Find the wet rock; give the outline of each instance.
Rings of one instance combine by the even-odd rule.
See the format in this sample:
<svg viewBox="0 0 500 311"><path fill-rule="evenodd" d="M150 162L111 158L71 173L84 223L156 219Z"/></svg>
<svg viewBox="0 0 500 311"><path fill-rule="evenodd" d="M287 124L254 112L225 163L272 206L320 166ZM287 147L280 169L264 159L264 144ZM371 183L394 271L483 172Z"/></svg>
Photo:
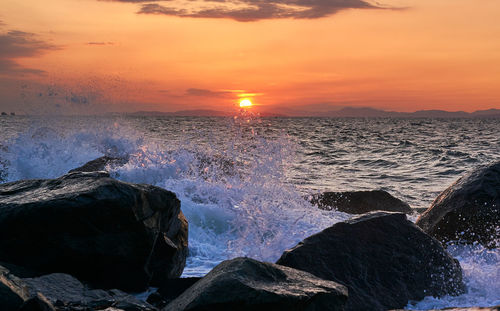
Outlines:
<svg viewBox="0 0 500 311"><path fill-rule="evenodd" d="M147 303L145 303L126 293L116 289L110 290L90 289L73 277L66 274L57 273L46 275L36 278L28 278L23 280L31 295L42 294L49 302L55 306L57 310L68 310L88 309L101 310L110 307L126 310L149 311L155 310L155 308Z"/></svg>
<svg viewBox="0 0 500 311"><path fill-rule="evenodd" d="M482 166L462 177L437 197L428 210L419 217L416 224L429 234L442 242L457 241L465 243L473 243L478 242L490 248L498 247L500 239L500 161L494 164Z"/></svg>
<svg viewBox="0 0 500 311"><path fill-rule="evenodd" d="M111 307L129 311L152 311L157 309L147 303L145 303L126 293L116 289L110 290L90 289L73 277L67 274L57 273L42 276L34 278L19 278L6 269L0 266L0 284L5 286L10 290L0 294L0 304L2 311L21 310L27 311L31 310L36 311L51 311L102 310ZM13 297L17 299L12 300L8 300Z"/></svg>
<svg viewBox="0 0 500 311"><path fill-rule="evenodd" d="M410 206L406 203L394 197L386 191L380 190L374 190L372 191L335 192L326 192L313 196L311 202L316 205L321 209L328 210L336 210L352 214L361 214L378 210L384 211L405 213L409 214L413 212Z"/></svg>
<svg viewBox="0 0 500 311"><path fill-rule="evenodd" d="M347 285L349 292L349 298L346 305L346 310L382 310L405 307L409 300L420 300L429 295L438 296L463 293L462 271L458 262L449 255L438 241L429 236L407 219L405 215L400 213L372 212L354 218L345 222L338 223L327 229L306 239L293 248L285 252L276 263L309 272L318 277Z"/></svg>
<svg viewBox="0 0 500 311"><path fill-rule="evenodd" d="M203 278L188 289L180 296L174 300L163 309L164 311L179 310L286 310L342 310L347 297L347 291L344 286L333 282L320 279L308 273L301 271L269 263L265 263L247 258L238 258L231 260L225 261L218 265Z"/></svg>
<svg viewBox="0 0 500 311"><path fill-rule="evenodd" d="M61 272L71 274L99 288L117 288L133 291L143 290L150 284L160 284L163 279L179 277L183 270L187 254L187 222L180 210L180 203L174 193L149 185L124 183L110 178L108 174L103 172L75 172L52 180L24 180L0 185L0 260L46 273Z"/></svg>
<svg viewBox="0 0 500 311"><path fill-rule="evenodd" d="M201 279L201 277L189 277L187 278L182 278L170 279L166 280L162 283L157 291L153 293L147 298L147 302L159 308L163 308L170 302L179 296L187 289L195 283Z"/></svg>
<svg viewBox="0 0 500 311"><path fill-rule="evenodd" d="M116 157L104 156L88 162L82 166L71 170L67 173L80 172L88 172L101 171L105 171L108 166L112 168L119 167L125 165L129 161L128 157Z"/></svg>

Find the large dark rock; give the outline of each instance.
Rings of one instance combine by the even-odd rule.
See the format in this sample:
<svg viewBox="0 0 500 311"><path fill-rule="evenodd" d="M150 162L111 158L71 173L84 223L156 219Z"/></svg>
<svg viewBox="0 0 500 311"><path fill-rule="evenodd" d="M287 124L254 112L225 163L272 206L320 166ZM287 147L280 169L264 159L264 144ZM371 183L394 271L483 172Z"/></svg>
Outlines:
<svg viewBox="0 0 500 311"><path fill-rule="evenodd" d="M225 261L218 265L203 278L188 289L180 296L165 307L163 311L180 310L280 310L286 311L293 310L342 310L347 298L347 291L345 287L334 282L323 280L305 272L269 263L265 263L247 258L238 258L231 260Z"/></svg>
<svg viewBox="0 0 500 311"><path fill-rule="evenodd" d="M420 216L416 224L429 234L444 242L451 241L458 241L468 243L478 242L488 247L493 248L497 247L500 242L500 161L494 164L482 166L462 177L439 195L432 204L429 209Z"/></svg>
<svg viewBox="0 0 500 311"><path fill-rule="evenodd" d="M187 254L187 222L180 210L180 203L174 193L149 185L124 183L110 178L108 174L103 172L84 173L76 172L51 180L25 180L0 185L0 260L46 273L58 272L69 273L99 288L118 288L126 290L142 290L149 284L160 284L163 279L179 277L183 270Z"/></svg>
<svg viewBox="0 0 500 311"><path fill-rule="evenodd" d="M429 295L436 296L460 294L464 289L462 281L462 273L459 263L448 254L438 241L429 236L407 219L405 215L399 213L373 212L357 217L345 222L338 223L327 229L306 239L293 248L285 252L276 263L309 272L321 278L338 282L347 286L349 291L349 298L345 310L382 310L405 307L409 300L420 300Z"/></svg>
<svg viewBox="0 0 500 311"><path fill-rule="evenodd" d="M119 167L124 165L129 161L128 157L117 157L103 156L86 163L80 167L71 170L67 173L80 172L84 172L105 171L107 166L112 168Z"/></svg>
<svg viewBox="0 0 500 311"><path fill-rule="evenodd" d="M378 210L385 211L406 213L408 214L413 212L412 208L406 203L394 197L386 191L380 190L374 190L372 191L335 192L326 192L319 194L313 196L311 202L320 208L326 210L336 210L352 214L361 214Z"/></svg>
<svg viewBox="0 0 500 311"><path fill-rule="evenodd" d="M90 289L73 277L67 274L56 273L34 278L19 278L6 269L0 266L0 288L4 287L5 291L0 294L0 310L4 311L53 310L63 311L88 310L103 310L109 307L131 311L152 311L156 309L147 303L140 301L134 297L119 290L114 289L112 290Z"/></svg>

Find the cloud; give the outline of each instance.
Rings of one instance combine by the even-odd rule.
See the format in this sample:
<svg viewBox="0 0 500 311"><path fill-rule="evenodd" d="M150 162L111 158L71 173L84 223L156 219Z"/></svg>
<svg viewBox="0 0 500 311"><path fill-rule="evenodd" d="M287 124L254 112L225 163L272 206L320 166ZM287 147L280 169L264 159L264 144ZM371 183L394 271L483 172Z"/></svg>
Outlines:
<svg viewBox="0 0 500 311"><path fill-rule="evenodd" d="M205 89L191 88L190 88L186 90L185 95L190 96L194 96L213 97L225 97L229 96L232 92L222 91L213 91Z"/></svg>
<svg viewBox="0 0 500 311"><path fill-rule="evenodd" d="M0 74L13 74L17 73L34 74L42 74L45 72L37 69L27 68L23 67L16 62L17 58L34 57L39 56L47 51L61 48L37 38L35 34L25 32L16 30L12 30L4 33L0 33Z"/></svg>
<svg viewBox="0 0 500 311"><path fill-rule="evenodd" d="M98 1L111 2L117 2L134 3L141 3L161 1L172 1L170 0L100 0ZM220 0L223 1L225 0Z"/></svg>
<svg viewBox="0 0 500 311"><path fill-rule="evenodd" d="M102 46L109 45L113 45L116 43L112 42L88 42L85 44L89 45Z"/></svg>
<svg viewBox="0 0 500 311"><path fill-rule="evenodd" d="M193 8L193 4L188 7L178 0L169 0L169 6L161 5L157 3L149 3L143 4L138 12L140 14L151 14L197 18L222 18L231 19L243 22L254 21L266 19L281 19L285 18L306 19L312 19L324 17L332 15L342 10L351 9L385 9L389 8L363 0L211 0L199 1L193 0L189 3L203 3ZM114 0L121 2L142 2L144 1L122 0Z"/></svg>

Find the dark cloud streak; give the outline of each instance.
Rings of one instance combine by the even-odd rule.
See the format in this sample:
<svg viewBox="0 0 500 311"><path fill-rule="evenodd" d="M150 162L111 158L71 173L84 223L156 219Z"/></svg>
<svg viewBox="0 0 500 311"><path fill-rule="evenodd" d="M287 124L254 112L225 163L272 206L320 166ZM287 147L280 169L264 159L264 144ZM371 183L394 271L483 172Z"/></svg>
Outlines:
<svg viewBox="0 0 500 311"><path fill-rule="evenodd" d="M254 21L266 19L281 19L285 18L306 19L311 19L320 18L332 15L342 10L351 9L384 9L388 8L379 5L375 5L363 0L271 0L267 1L261 0L243 0L239 1L235 0L213 0L209 1L203 1L205 7L207 3L214 2L222 2L228 5L240 5L240 7L224 7L214 4L214 8L207 8L191 11L182 8L178 8L171 6L166 6L155 3L151 3L143 4L137 14L152 14L183 17L200 18L222 18L231 19L243 22ZM116 0L114 1L131 2L131 0ZM170 3L175 3L175 1L170 1Z"/></svg>
<svg viewBox="0 0 500 311"><path fill-rule="evenodd" d="M31 74L42 74L45 72L37 69L25 68L19 65L16 61L17 58L33 57L39 56L47 51L59 49L60 47L46 42L37 38L35 34L25 32L16 30L12 30L4 33L0 33L0 74L14 74L18 73Z"/></svg>
<svg viewBox="0 0 500 311"><path fill-rule="evenodd" d="M213 97L225 97L229 96L232 92L222 91L213 91L205 89L191 88L190 88L186 90L185 95L190 96L194 96Z"/></svg>

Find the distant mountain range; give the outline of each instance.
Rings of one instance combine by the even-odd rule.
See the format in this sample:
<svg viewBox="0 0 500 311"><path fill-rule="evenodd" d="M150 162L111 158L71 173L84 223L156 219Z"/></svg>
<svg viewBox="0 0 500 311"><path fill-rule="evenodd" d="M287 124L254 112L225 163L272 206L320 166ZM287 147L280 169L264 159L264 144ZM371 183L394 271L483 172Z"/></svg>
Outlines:
<svg viewBox="0 0 500 311"><path fill-rule="evenodd" d="M339 110L320 112L296 111L298 112L287 111L287 113L281 113L274 111L262 111L259 115L266 117L328 117L364 117L373 118L382 117L405 118L500 118L500 109L479 110L474 112L455 111L453 112L441 110L422 110L414 112L404 112L386 111L373 108L368 108L346 107ZM227 117L234 116L234 111L200 110L183 110L174 112L146 111L139 111L127 114L129 115L144 116L208 116Z"/></svg>
<svg viewBox="0 0 500 311"><path fill-rule="evenodd" d="M370 108L359 108L347 107L340 110L324 113L325 116L334 117L388 117L411 118L457 118L480 117L500 117L500 109L479 110L471 113L463 111L455 111L453 112L441 110L422 110L414 112L401 112L387 111Z"/></svg>

